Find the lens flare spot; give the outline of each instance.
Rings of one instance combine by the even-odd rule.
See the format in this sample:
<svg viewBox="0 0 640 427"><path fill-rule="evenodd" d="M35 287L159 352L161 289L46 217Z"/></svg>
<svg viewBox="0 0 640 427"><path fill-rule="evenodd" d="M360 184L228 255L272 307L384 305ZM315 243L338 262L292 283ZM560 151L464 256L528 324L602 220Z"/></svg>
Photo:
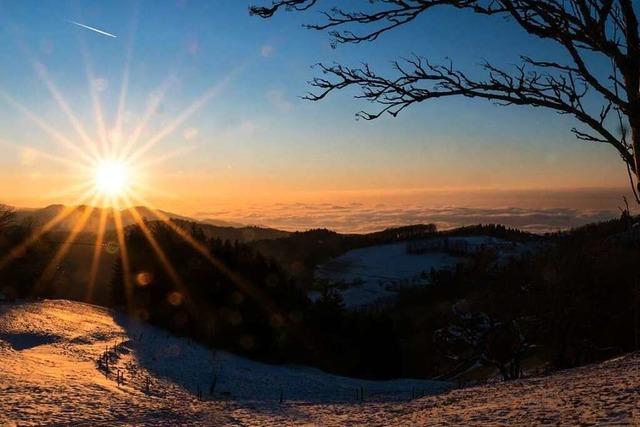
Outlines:
<svg viewBox="0 0 640 427"><path fill-rule="evenodd" d="M136 283L141 287L145 287L149 285L152 281L153 279L153 275L152 277L151 273L145 272L141 272L136 275Z"/></svg>
<svg viewBox="0 0 640 427"><path fill-rule="evenodd" d="M168 302L172 305L177 306L183 303L183 297L182 293L175 291L170 293L167 297Z"/></svg>
<svg viewBox="0 0 640 427"><path fill-rule="evenodd" d="M105 248L106 252L111 255L115 255L118 251L119 250L119 246L117 242L111 241L110 241L106 243Z"/></svg>

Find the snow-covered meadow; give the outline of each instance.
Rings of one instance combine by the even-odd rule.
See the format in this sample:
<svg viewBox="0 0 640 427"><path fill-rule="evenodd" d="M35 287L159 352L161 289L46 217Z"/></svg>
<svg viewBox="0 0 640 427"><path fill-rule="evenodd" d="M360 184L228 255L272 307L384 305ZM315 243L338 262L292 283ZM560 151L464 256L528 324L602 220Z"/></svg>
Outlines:
<svg viewBox="0 0 640 427"><path fill-rule="evenodd" d="M352 250L317 267L314 276L331 284L342 284L337 289L343 300L345 307L353 309L391 300L397 295L398 288L409 286L420 286L428 284L428 274L432 269L437 270L451 268L464 260L462 253L471 254L489 248L494 249L500 257L508 257L520 253L527 246L513 244L503 240L488 236L468 236L464 237L435 238L430 240L401 242L367 247ZM411 247L422 247L429 248L418 253L411 251ZM313 300L320 295L317 291L312 291L309 295Z"/></svg>
<svg viewBox="0 0 640 427"><path fill-rule="evenodd" d="M277 411L281 404L295 402L302 405L332 402L349 405L358 405L363 401L406 401L414 396L438 393L450 388L450 384L442 381L415 380L369 381L332 375L310 367L268 365L221 351L212 351L187 339L176 337L157 328L132 320L127 316L94 306L61 300L47 300L40 303L0 304L0 423L39 424L78 422L128 422L148 424L180 422L190 424L233 423L235 412L247 409ZM118 384L117 378L123 378L122 385Z"/></svg>
<svg viewBox="0 0 640 427"><path fill-rule="evenodd" d="M212 355L210 350L152 327L132 322L106 309L73 302L57 300L38 303L0 304L0 425L162 425L271 426L300 425L336 426L347 425L380 426L429 425L580 425L584 424L637 425L640 421L640 355L636 353L595 365L561 372L548 376L446 391L450 384L436 381L399 380L382 382L357 380L331 375L309 368L266 365L221 352ZM108 376L98 367L96 360L117 345ZM219 372L214 400L207 395L213 372ZM412 400L401 392L410 388L415 394L444 392ZM121 386L116 381L117 371L125 378ZM365 393L362 403L357 393L361 386ZM202 401L196 397L199 386L204 395ZM286 390L281 404L279 390Z"/></svg>
<svg viewBox="0 0 640 427"><path fill-rule="evenodd" d="M343 283L348 286L344 289L338 289L346 307L355 308L369 305L395 297L397 293L395 287L405 285L421 285L427 283L427 279L423 277L423 273L428 273L432 268L436 270L455 266L462 259L442 252L434 252L423 254L408 254L406 241L392 244L378 245L352 250L332 260L317 267L315 274L316 278L326 280L330 283ZM315 298L318 293L311 293L310 297Z"/></svg>

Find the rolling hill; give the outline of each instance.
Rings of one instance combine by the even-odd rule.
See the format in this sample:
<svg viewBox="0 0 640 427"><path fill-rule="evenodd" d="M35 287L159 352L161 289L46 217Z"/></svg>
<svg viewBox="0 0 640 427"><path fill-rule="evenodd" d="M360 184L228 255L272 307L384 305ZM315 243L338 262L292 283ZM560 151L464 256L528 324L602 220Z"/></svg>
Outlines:
<svg viewBox="0 0 640 427"><path fill-rule="evenodd" d="M47 223L62 214L64 218L56 223L51 230L55 232L67 232L71 230L87 210L91 211L82 232L95 234L99 231L101 217L104 215L106 219L106 231L113 231L115 227L115 218L118 213L125 228L136 223L136 219L129 209L122 209L117 211L112 208L93 207L85 205L69 206L55 204L43 208L29 209L15 209L16 221L20 223L28 222L37 227ZM281 238L287 236L291 233L266 227L249 226L224 222L211 219L199 220L166 211L156 210L143 206L134 207L142 219L149 221L159 220L157 213L160 217L169 218L177 223L186 224L196 224L209 237L225 240L236 240L244 242L256 240Z"/></svg>
<svg viewBox="0 0 640 427"><path fill-rule="evenodd" d="M640 404L637 398L640 381L639 354L635 353L601 363L532 378L447 391L451 385L440 381L416 380L367 381L333 375L302 366L282 366L259 363L224 352L213 351L145 324L135 322L122 314L90 305L60 300L46 300L41 302L0 304L0 425L48 425L52 424L97 425L131 424L140 425L314 425L331 426L350 425L383 426L412 425L637 425L640 421Z"/></svg>
<svg viewBox="0 0 640 427"><path fill-rule="evenodd" d="M418 391L423 394L439 393L450 387L449 383L441 381L413 380L368 381L328 374L317 369L301 366L271 365L254 361L221 351L207 349L187 339L173 336L164 331L134 320L125 315L95 306L62 300L47 300L33 303L0 304L0 395L0 424L27 425L73 424L198 425L251 425L270 412L293 415L307 404L339 403L358 411L361 398L378 402L405 400ZM203 398L197 398L199 389Z"/></svg>
<svg viewBox="0 0 640 427"><path fill-rule="evenodd" d="M91 207L84 205L69 207L62 205L50 205L42 209L15 209L15 224L29 224L36 230L64 213L64 218L59 221L42 236L41 240L53 246L55 250L64 246L78 220L90 209L90 213L83 228L75 237L73 244L68 246L66 256L60 260L58 268L59 277L53 291L51 297L66 298L103 304L109 304L109 286L115 261L117 257L114 251L101 250L98 260L98 274L92 290L87 290L97 237L102 215L106 220L103 244L117 246L118 239L116 235L114 218L116 213L112 208ZM268 228L249 226L234 227L213 225L210 220L203 222L169 212L159 211L161 217L169 218L175 223L187 229L193 226L197 227L206 237L232 241L249 242L264 239L276 239L288 236L288 232ZM152 209L140 206L135 209L145 221L158 221L158 218ZM137 221L127 208L119 211L123 227L130 227Z"/></svg>

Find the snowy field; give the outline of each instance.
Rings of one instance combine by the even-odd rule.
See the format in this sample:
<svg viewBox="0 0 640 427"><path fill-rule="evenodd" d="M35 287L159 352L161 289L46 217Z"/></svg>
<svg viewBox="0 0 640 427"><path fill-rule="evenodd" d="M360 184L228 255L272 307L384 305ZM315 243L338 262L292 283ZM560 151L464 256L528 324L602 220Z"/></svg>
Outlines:
<svg viewBox="0 0 640 427"><path fill-rule="evenodd" d="M40 302L0 306L0 423L64 423L69 421L114 422L121 421L152 424L160 421L209 424L225 413L220 422L233 423L235 411L243 412L245 407L258 407L270 411L281 408L279 400L303 404L332 402L350 404L359 403L362 397L367 401L406 401L414 394L435 394L450 388L448 382L413 380L367 381L332 375L313 368L297 366L274 366L253 361L221 351L213 352L186 339L174 337L157 328L131 321L124 315L115 315L103 308L60 300ZM106 351L108 360L100 366L96 363ZM121 374L125 381L119 386L116 380ZM202 394L204 401L197 399L198 389Z"/></svg>
<svg viewBox="0 0 640 427"><path fill-rule="evenodd" d="M599 364L563 371L547 377L533 378L455 390L435 396L427 397L403 403L372 403L359 410L339 405L318 405L313 407L313 421L323 425L323 420L332 420L327 425L396 426L573 426L597 425L602 426L636 426L640 424L640 353L635 353ZM282 416L284 424L288 420Z"/></svg>
<svg viewBox="0 0 640 427"><path fill-rule="evenodd" d="M343 299L345 307L354 309L374 305L380 302L390 301L397 296L397 290L402 287L425 285L429 283L427 276L432 269L439 270L453 267L457 264L464 261L464 257L457 255L462 247L470 254L485 248L494 248L499 259L504 259L520 255L526 251L532 250L532 246L527 244L514 244L498 238L480 235L472 236L438 238L373 246L352 250L317 267L315 271L315 277L333 284L340 283L348 286L337 289ZM415 247L432 244L441 244L446 240L452 251L448 252L442 247L429 250L422 253L410 253L407 249L408 245ZM316 291L311 291L308 296L313 300L321 295Z"/></svg>
<svg viewBox="0 0 640 427"><path fill-rule="evenodd" d="M561 372L551 376L456 390L412 400L397 394L407 389L435 392L445 390L447 383L405 380L384 382L361 381L327 374L314 369L270 366L220 352L213 357L210 351L188 341L170 336L155 328L131 323L101 308L65 301L44 301L39 303L0 305L0 425L103 425L276 426L299 425L336 426L345 425L378 426L441 425L636 425L640 424L640 354L633 354L597 365ZM117 351L111 353L109 377L95 363L107 348L119 343ZM215 400L208 400L207 392L214 367L218 375ZM205 388L205 401L197 400L195 393L198 387ZM354 394L360 386L366 391L363 404ZM116 381L116 371L124 375L124 383L119 386ZM279 403L279 388L284 390L284 404Z"/></svg>
<svg viewBox="0 0 640 427"><path fill-rule="evenodd" d="M428 274L432 268L436 270L455 266L462 259L442 252L432 252L424 254L408 254L406 248L406 242L381 245L352 250L318 267L315 274L318 279L325 279L332 283L339 282L350 284L357 280L358 285L339 290L346 307L355 308L394 298L397 294L393 288L399 286L422 285L428 281L420 275L424 272ZM311 293L310 298L316 297Z"/></svg>

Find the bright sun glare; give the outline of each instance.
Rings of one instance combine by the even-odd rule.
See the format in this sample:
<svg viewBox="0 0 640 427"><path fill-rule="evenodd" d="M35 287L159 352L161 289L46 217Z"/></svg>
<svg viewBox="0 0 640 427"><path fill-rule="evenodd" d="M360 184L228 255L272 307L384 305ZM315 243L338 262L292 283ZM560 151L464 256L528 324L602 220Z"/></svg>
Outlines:
<svg viewBox="0 0 640 427"><path fill-rule="evenodd" d="M104 160L97 165L95 171L95 187L98 192L103 195L112 197L116 196L120 196L125 193L130 182L130 174L128 168L124 162L115 160Z"/></svg>
<svg viewBox="0 0 640 427"><path fill-rule="evenodd" d="M0 98L5 100L53 141L66 150L64 155L37 151L45 157L66 166L78 179L77 185L67 186L60 196L74 196L72 202L7 253L0 253L0 269L19 257L51 229L77 212L83 212L76 218L66 239L51 258L37 283L54 277L61 263L80 234L86 229L92 229L93 214L99 207L99 219L85 298L91 302L93 290L99 276L103 250L111 254L120 253L125 284L129 288L132 275L127 254L125 228L133 222L139 226L170 277L180 287L180 280L171 264L146 224L147 218L169 224L172 230L214 264L219 265L206 248L173 223L169 217L154 208L145 197L148 192L165 193L149 187L147 180L155 172L152 166L166 161L185 150L178 150L153 156L151 150L185 125L189 119L220 92L228 78L215 82L183 110L172 116L163 117L157 130L153 125L173 80L168 77L149 96L152 100L144 112L132 112L133 120L126 120L130 65L128 57L123 70L117 109L111 122L107 120L100 99L102 89L94 83L100 80L91 67L90 53L87 49L84 55L90 97L92 101L95 129L88 129L83 116L76 115L63 93L53 80L45 64L34 59L30 61L35 72L49 92L52 100L67 117L72 133L67 134L35 113L0 88ZM145 205L144 215L137 210L136 205ZM113 223L115 238L107 233ZM138 278L138 284L144 286L144 280ZM87 208L77 210L77 205L83 205ZM130 44L126 51L133 52ZM103 32L107 36L114 36Z"/></svg>

